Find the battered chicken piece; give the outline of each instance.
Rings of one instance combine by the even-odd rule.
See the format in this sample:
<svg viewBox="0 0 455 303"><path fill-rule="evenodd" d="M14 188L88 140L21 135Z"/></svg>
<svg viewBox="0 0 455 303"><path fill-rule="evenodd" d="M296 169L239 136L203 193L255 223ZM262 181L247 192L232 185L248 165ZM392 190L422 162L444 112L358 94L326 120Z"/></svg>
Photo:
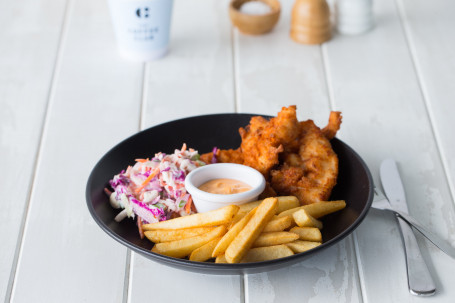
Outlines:
<svg viewBox="0 0 455 303"><path fill-rule="evenodd" d="M310 120L299 122L296 117L296 106L291 106L287 108L283 107L276 117L268 120L260 116L254 117L250 120L250 124L244 128L238 129L242 139L240 148L233 150L217 150L216 155L217 162L226 162L243 164L254 168L261 172L266 178L266 190L261 194L261 198L280 195L294 195L299 199L301 204L308 204L329 199L332 189L335 185L338 173L338 159L331 146L329 140L335 136L340 127L342 118L340 112L331 112L328 125L321 130ZM213 153L208 153L201 156L201 160L207 163L212 163Z"/></svg>
<svg viewBox="0 0 455 303"><path fill-rule="evenodd" d="M243 164L243 155L239 148L237 149L222 150L218 149L216 153L216 162L221 163L232 163ZM208 164L212 163L213 156L213 152L209 152L201 155L200 160Z"/></svg>
<svg viewBox="0 0 455 303"><path fill-rule="evenodd" d="M310 204L315 202L328 200L332 189L335 186L338 173L338 159L331 146L330 143L321 130L316 126L312 120L301 122L302 134L299 142L300 146L298 154L287 154L282 165L282 166L275 170L271 170L271 185L278 194L283 195L294 195L299 199L301 204Z"/></svg>
<svg viewBox="0 0 455 303"><path fill-rule="evenodd" d="M322 132L327 139L330 140L334 137L339 129L342 122L342 117L341 112L337 111L332 111L330 114L328 125L324 128L323 127Z"/></svg>
<svg viewBox="0 0 455 303"><path fill-rule="evenodd" d="M251 119L250 123L245 129L241 128L239 130L242 139L241 148L245 165L255 168L267 178L271 168L279 163L279 153L283 152L285 148L296 148L298 143L297 140L300 133L300 128L299 123L296 117L296 106L291 106L287 108L283 107L281 112L274 118L269 121L262 117L258 116Z"/></svg>
<svg viewBox="0 0 455 303"><path fill-rule="evenodd" d="M208 152L210 153L201 154L200 156L200 160L206 163L207 164L211 164L212 162L213 156L213 152Z"/></svg>
<svg viewBox="0 0 455 303"><path fill-rule="evenodd" d="M277 140L283 145L284 150L292 150L298 148L298 139L301 133L301 128L297 119L296 112L296 106L289 106L288 108L284 107L282 108L281 112L278 113L277 117L271 119L269 124L268 131L272 131Z"/></svg>
<svg viewBox="0 0 455 303"><path fill-rule="evenodd" d="M260 194L258 198L260 199L264 199L270 197L276 197L277 195L276 191L273 189L268 181L266 181L266 185L264 191Z"/></svg>

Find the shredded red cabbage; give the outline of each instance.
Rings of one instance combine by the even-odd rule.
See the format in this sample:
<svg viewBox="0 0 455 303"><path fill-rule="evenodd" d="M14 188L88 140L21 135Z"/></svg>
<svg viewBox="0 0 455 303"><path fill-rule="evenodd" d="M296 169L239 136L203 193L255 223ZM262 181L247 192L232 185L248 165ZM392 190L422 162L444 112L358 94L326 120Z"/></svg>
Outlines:
<svg viewBox="0 0 455 303"><path fill-rule="evenodd" d="M216 152L217 154L218 148L216 147L214 147L212 151L213 155L211 161L212 164L217 163Z"/></svg>

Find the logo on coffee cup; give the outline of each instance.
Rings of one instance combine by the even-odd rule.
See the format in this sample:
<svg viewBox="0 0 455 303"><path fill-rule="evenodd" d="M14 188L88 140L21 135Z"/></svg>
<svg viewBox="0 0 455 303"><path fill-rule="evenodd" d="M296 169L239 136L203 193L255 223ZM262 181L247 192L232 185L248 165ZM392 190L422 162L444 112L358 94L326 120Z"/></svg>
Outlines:
<svg viewBox="0 0 455 303"><path fill-rule="evenodd" d="M149 8L147 7L142 7L144 8L139 8L136 10L136 14L138 18L148 18L149 16Z"/></svg>

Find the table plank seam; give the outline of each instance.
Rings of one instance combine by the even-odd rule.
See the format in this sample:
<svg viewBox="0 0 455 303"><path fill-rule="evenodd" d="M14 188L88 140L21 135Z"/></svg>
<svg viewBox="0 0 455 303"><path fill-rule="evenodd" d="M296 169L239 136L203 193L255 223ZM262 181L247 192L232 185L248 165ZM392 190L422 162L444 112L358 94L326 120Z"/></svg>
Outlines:
<svg viewBox="0 0 455 303"><path fill-rule="evenodd" d="M234 101L234 113L239 113L241 100L240 95L240 90L239 59L239 52L238 45L239 47L238 36L238 31L235 27L231 25L230 34L231 45L232 67L233 84L232 87L234 91L233 93ZM245 278L246 274L239 275L240 283L239 299L240 303L245 303L246 297L247 282Z"/></svg>
<svg viewBox="0 0 455 303"><path fill-rule="evenodd" d="M56 85L60 69L63 51L63 46L65 42L65 37L68 31L69 17L71 13L72 1L68 0L65 4L64 13L61 23L61 30L58 40L58 44L54 66L51 77L51 82L49 87L45 111L43 120L41 124L40 137L31 175L31 180L27 195L19 231L13 260L12 264L5 297L5 302L11 302L14 293L17 269L20 263L23 247L23 245L28 223L28 217L30 210L34 191L35 181L42 153L43 143L45 141L46 131L48 127L50 110L52 106L55 93Z"/></svg>
<svg viewBox="0 0 455 303"><path fill-rule="evenodd" d="M360 287L360 298L362 298L362 302L367 302L367 300L366 296L367 292L365 284L365 277L363 271L361 256L357 236L357 231L353 231L353 237L352 242L353 242L355 258L354 257L355 262L355 266L357 273L358 282Z"/></svg>
<svg viewBox="0 0 455 303"><path fill-rule="evenodd" d="M142 93L141 98L142 98L140 107L139 118L139 123L138 127L140 131L145 129L145 125L147 108L148 85L147 85L149 77L149 63L144 63L143 66L142 87Z"/></svg>
<svg viewBox="0 0 455 303"><path fill-rule="evenodd" d="M330 70L329 56L327 52L327 43L325 43L320 46L321 56L321 58L323 69L326 87L328 93L329 105L333 111L336 107L335 105L335 101L332 82Z"/></svg>
<svg viewBox="0 0 455 303"><path fill-rule="evenodd" d="M239 303L245 303L246 292L245 290L247 286L246 284L245 277L246 274L241 274L243 275L239 275L240 281L240 288L239 299L240 297Z"/></svg>
<svg viewBox="0 0 455 303"><path fill-rule="evenodd" d="M148 67L149 63L142 63L142 83L141 90L142 88L141 97L141 101L139 111L139 116L138 131L141 131L145 129L145 126L147 107L146 108L147 103L148 87L147 85L149 77L149 69ZM133 279L134 257L134 252L131 251L131 249L127 248L127 253L125 261L125 272L124 283L123 298L122 302L126 303L131 302L132 286Z"/></svg>
<svg viewBox="0 0 455 303"><path fill-rule="evenodd" d="M240 298L240 302L243 303L249 303L249 299L248 295L249 293L248 289L249 284L248 280L249 276L248 274L244 274L240 277L242 278L243 290L243 297Z"/></svg>
<svg viewBox="0 0 455 303"><path fill-rule="evenodd" d="M132 280L133 282L132 275L134 259L134 254L131 250L131 249L127 248L127 252L125 262L125 271L124 284L124 288L122 302L124 303L131 302L131 298Z"/></svg>
<svg viewBox="0 0 455 303"><path fill-rule="evenodd" d="M239 79L240 81L239 70L239 64L238 60L239 56L238 57L239 52L238 47L238 30L235 28L231 26L231 49L233 74L234 106L234 112L237 113L239 112L241 99L240 96L240 86Z"/></svg>
<svg viewBox="0 0 455 303"><path fill-rule="evenodd" d="M415 71L417 80L426 111L437 150L443 169L448 188L451 195L453 209L455 212L455 187L454 185L455 181L453 176L451 175L447 159L443 150L441 142L440 133L435 122L435 118L429 100L430 98L427 91L423 74L419 62L415 45L413 41L410 27L407 19L402 0L395 0L395 4L397 8L399 18L401 26L402 26L406 44L408 48L412 64Z"/></svg>

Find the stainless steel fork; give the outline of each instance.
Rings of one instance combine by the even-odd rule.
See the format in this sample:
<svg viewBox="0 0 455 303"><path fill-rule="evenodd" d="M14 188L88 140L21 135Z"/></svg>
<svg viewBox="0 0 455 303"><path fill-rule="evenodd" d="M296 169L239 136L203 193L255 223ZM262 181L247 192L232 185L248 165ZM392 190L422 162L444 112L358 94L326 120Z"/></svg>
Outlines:
<svg viewBox="0 0 455 303"><path fill-rule="evenodd" d="M419 223L412 217L409 215L392 208L390 204L383 194L376 188L374 190L374 197L372 206L373 208L387 211L391 212L400 217L412 226L431 242L442 251L455 260L455 248L450 245L449 243L433 233L428 230Z"/></svg>

